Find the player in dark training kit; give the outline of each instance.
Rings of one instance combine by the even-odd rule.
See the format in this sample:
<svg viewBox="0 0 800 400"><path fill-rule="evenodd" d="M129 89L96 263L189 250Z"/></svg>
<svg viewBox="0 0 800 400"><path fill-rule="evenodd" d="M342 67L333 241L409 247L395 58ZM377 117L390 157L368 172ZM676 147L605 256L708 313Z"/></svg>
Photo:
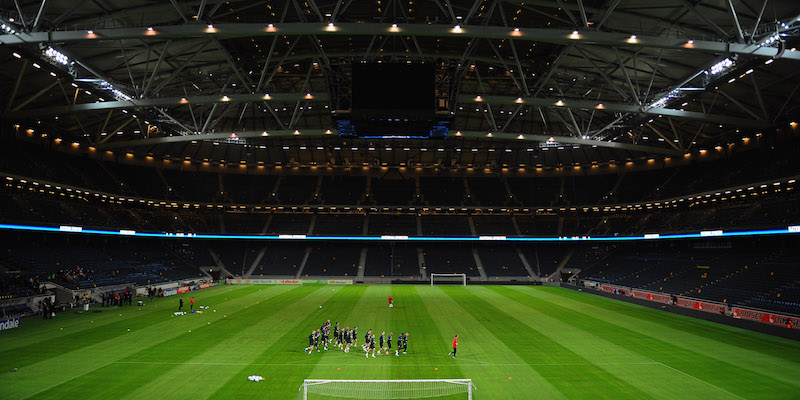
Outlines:
<svg viewBox="0 0 800 400"><path fill-rule="evenodd" d="M378 351L377 351L380 356L380 354L382 353L380 352L385 350L384 344L385 342L385 331L382 331L381 335L379 339L379 347Z"/></svg>
<svg viewBox="0 0 800 400"><path fill-rule="evenodd" d="M305 351L308 351L308 354L311 355L313 351L315 343L315 335L316 331L312 331L310 335L308 336L309 342L309 344Z"/></svg>
<svg viewBox="0 0 800 400"><path fill-rule="evenodd" d="M329 327L326 323L325 325L324 323L321 335L321 341L322 345L324 348L324 350L327 350L327 346L329 338Z"/></svg>
<svg viewBox="0 0 800 400"><path fill-rule="evenodd" d="M352 344L352 333L349 328L349 326L344 330L343 334L345 342L345 346L344 351L345 353L349 352L349 350Z"/></svg>
<svg viewBox="0 0 800 400"><path fill-rule="evenodd" d="M369 351L369 347L370 338L372 334L372 329L370 329L365 335L365 340L363 346L362 344L362 348L363 350L368 352Z"/></svg>
<svg viewBox="0 0 800 400"><path fill-rule="evenodd" d="M376 349L375 348L375 336L373 333L370 338L369 336L368 343L369 343L367 352L365 354L368 359L369 357L369 353L371 350L372 354L372 358L376 358L375 353Z"/></svg>
<svg viewBox="0 0 800 400"><path fill-rule="evenodd" d="M386 354L390 354L391 353L392 341L393 334L391 331L388 336Z"/></svg>
<svg viewBox="0 0 800 400"><path fill-rule="evenodd" d="M396 356L399 356L399 351L402 350L403 346L403 340L404 336L401 332L398 336L397 341L397 349L395 353Z"/></svg>

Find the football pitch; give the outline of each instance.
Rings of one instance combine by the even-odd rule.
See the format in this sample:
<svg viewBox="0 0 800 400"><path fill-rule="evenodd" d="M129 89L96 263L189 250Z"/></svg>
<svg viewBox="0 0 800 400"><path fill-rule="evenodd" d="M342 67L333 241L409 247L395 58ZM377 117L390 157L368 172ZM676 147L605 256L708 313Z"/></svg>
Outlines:
<svg viewBox="0 0 800 400"><path fill-rule="evenodd" d="M164 399L296 399L303 379L425 379L470 378L476 384L478 399L769 399L796 399L800 397L800 343L556 287L502 286L428 286L424 285L288 286L226 286L194 292L196 304L211 306L201 314L173 315L177 308L178 296L148 301L145 307L93 308L102 312L65 312L52 320L26 319L18 329L0 333L0 399ZM360 346L347 353L332 349L304 354L310 332L329 319L345 327L359 326L359 345L368 329L395 333L395 339L400 332L409 332L408 353L365 358ZM458 359L448 356L455 333L459 335ZM264 382L248 382L250 375L263 375ZM391 294L396 306L389 310L386 299Z"/></svg>

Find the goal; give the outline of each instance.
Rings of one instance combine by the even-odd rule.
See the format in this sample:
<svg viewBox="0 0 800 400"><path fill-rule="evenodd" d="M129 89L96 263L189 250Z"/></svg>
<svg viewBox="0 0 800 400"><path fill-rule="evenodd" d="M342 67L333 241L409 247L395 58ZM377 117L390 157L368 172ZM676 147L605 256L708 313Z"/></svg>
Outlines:
<svg viewBox="0 0 800 400"><path fill-rule="evenodd" d="M379 400L432 398L443 399L464 399L473 400L477 399L475 386L470 379L442 379L408 380L323 380L305 379L299 390L299 400L331 399L381 399Z"/></svg>
<svg viewBox="0 0 800 400"><path fill-rule="evenodd" d="M467 275L463 273L455 273L447 274L435 273L431 273L430 278L431 286L435 286L434 285L436 281L440 282L444 281L445 282L456 282L460 283L464 286L468 285L467 284Z"/></svg>

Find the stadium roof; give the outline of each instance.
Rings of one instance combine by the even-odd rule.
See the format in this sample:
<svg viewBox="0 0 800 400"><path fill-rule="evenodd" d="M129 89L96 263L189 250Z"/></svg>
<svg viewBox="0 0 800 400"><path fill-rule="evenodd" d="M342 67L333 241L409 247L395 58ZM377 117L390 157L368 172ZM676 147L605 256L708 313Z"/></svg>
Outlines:
<svg viewBox="0 0 800 400"><path fill-rule="evenodd" d="M795 1L729 0L647 0L419 1L219 0L42 1L0 0L0 68L4 118L77 144L147 156L170 157L199 161L238 160L341 164L357 162L381 165L486 165L490 164L567 165L639 158L668 157L736 142L755 133L788 124L798 111L797 90L800 86L800 52L794 50L800 33L800 3ZM363 61L436 63L438 87L454 120L449 139L444 141L339 139L330 114L347 85L350 63ZM501 158L508 151L516 155L512 162Z"/></svg>

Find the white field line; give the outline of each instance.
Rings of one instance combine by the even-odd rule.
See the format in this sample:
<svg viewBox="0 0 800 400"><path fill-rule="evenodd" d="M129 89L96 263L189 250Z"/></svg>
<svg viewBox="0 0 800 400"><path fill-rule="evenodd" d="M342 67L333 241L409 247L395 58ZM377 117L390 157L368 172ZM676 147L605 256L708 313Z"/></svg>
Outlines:
<svg viewBox="0 0 800 400"><path fill-rule="evenodd" d="M728 391L717 386L711 383L679 370L673 367L659 362L659 364L667 368L680 374L698 381L710 386L723 392L735 398L745 400L745 398Z"/></svg>
<svg viewBox="0 0 800 400"><path fill-rule="evenodd" d="M28 399L33 397L39 394L52 388L71 381L80 377L88 374L102 368L115 362L107 362L109 363L102 364L96 367L81 374L71 378L65 381L59 382L44 388L21 399Z"/></svg>

